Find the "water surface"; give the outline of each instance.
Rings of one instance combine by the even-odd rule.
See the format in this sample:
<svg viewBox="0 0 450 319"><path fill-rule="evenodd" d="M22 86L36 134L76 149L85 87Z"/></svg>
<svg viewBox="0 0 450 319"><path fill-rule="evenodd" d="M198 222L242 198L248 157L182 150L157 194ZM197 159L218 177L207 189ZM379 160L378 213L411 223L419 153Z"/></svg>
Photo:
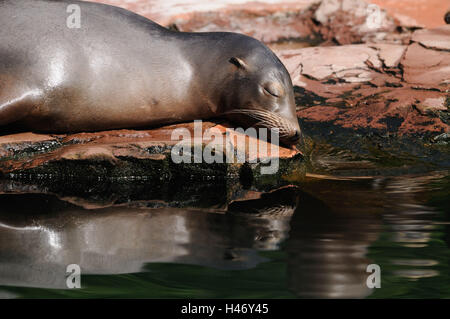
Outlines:
<svg viewBox="0 0 450 319"><path fill-rule="evenodd" d="M10 298L67 298L120 297L181 298L450 298L450 259L449 176L438 172L420 176L410 176L343 179L310 178L298 187L288 187L263 195L250 190L240 199L227 206L210 203L209 207L195 208L182 208L143 198L107 203L94 199L43 192L31 186L18 188L12 181L3 181L0 197L0 296ZM70 264L79 264L82 271L82 289L66 289L66 266ZM368 264L378 264L381 268L381 289L371 289L366 286ZM201 196L211 196L206 190Z"/></svg>

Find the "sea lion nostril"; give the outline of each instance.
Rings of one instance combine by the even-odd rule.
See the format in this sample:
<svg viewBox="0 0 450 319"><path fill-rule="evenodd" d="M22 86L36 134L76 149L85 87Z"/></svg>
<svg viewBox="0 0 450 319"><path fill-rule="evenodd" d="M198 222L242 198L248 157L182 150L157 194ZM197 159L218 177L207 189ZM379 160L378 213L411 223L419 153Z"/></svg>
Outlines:
<svg viewBox="0 0 450 319"><path fill-rule="evenodd" d="M294 134L291 138L291 140L295 141L299 141L301 137L301 134L297 129Z"/></svg>

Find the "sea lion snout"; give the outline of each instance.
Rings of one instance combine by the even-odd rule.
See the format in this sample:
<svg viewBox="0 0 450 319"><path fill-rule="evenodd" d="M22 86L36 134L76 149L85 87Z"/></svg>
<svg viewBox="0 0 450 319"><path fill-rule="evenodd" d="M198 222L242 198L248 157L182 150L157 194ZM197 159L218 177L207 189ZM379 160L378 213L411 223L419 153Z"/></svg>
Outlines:
<svg viewBox="0 0 450 319"><path fill-rule="evenodd" d="M300 128L296 129L295 130L292 134L292 135L286 138L287 142L287 144L295 144L299 142L301 138L302 134Z"/></svg>
<svg viewBox="0 0 450 319"><path fill-rule="evenodd" d="M301 137L301 130L298 124L297 118L284 117L274 112L262 109L238 109L227 112L226 114L231 120L246 127L262 128L273 129L277 130L279 139L282 144L292 145L297 143ZM267 131L267 138L271 139L271 133Z"/></svg>

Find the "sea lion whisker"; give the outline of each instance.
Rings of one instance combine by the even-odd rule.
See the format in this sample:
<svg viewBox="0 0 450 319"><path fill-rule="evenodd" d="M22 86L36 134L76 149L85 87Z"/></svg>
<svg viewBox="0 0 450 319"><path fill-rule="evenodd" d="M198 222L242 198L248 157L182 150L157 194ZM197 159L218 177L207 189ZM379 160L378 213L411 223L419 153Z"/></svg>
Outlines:
<svg viewBox="0 0 450 319"><path fill-rule="evenodd" d="M295 127L288 121L282 117L275 113L266 110L242 109L237 110L233 110L226 113L227 114L240 114L248 116L253 119L259 121L253 125L257 127L274 128L274 127L278 128L278 133L280 137L290 137L295 130Z"/></svg>

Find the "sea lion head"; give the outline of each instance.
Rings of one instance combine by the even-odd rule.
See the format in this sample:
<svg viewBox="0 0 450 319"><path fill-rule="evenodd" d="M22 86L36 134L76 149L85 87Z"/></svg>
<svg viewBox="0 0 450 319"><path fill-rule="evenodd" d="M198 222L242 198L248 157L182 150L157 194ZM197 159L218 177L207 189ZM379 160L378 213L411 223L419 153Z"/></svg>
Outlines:
<svg viewBox="0 0 450 319"><path fill-rule="evenodd" d="M233 52L228 52L227 71L228 75L226 83L228 93L225 102L225 115L231 120L243 126L250 127L264 127L270 129L278 129L281 143L290 145L295 144L300 139L301 131L297 120L293 88L290 76L284 65L272 51L258 40L243 36L238 38L239 43L232 43Z"/></svg>

